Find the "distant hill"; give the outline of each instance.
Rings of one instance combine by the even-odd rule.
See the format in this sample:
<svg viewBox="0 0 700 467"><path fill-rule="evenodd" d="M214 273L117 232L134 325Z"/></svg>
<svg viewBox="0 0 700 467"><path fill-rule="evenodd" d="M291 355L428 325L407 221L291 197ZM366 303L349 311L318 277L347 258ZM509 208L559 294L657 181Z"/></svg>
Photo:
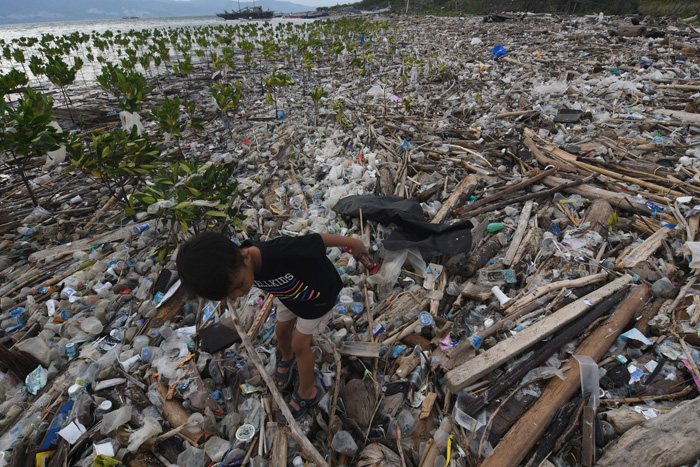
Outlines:
<svg viewBox="0 0 700 467"><path fill-rule="evenodd" d="M88 0L33 0L29 2L12 2L6 1L0 2L0 24L58 21L101 19L116 19L124 17L139 17L143 18L189 16L207 16L222 12L226 9L230 11L238 8L238 3L234 1L220 0L161 1L155 0ZM316 7L275 0L255 1L255 5L280 13L287 13L309 11L314 11ZM240 7L253 6L253 2L240 2Z"/></svg>

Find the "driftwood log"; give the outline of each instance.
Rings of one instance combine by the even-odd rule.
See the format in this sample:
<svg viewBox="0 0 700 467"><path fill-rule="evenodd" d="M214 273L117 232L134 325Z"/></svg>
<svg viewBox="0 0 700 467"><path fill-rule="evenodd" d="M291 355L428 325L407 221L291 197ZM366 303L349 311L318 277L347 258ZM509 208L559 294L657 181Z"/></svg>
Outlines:
<svg viewBox="0 0 700 467"><path fill-rule="evenodd" d="M612 207L608 201L601 199L597 199L588 208L582 222L584 225L588 223L588 229L596 232L605 238L608 232L608 220L614 211Z"/></svg>
<svg viewBox="0 0 700 467"><path fill-rule="evenodd" d="M603 457L597 462L596 466L603 467L625 465L693 465L700 456L700 445L697 441L700 416L700 397L680 404L669 412L649 420L631 429L605 450Z"/></svg>

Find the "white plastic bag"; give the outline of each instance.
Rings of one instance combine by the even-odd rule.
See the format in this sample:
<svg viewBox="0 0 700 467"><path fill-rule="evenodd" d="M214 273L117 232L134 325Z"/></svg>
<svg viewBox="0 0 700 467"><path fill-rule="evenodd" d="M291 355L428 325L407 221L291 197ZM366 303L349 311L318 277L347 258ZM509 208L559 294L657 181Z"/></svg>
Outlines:
<svg viewBox="0 0 700 467"><path fill-rule="evenodd" d="M119 114L122 125L122 129L127 131L131 131L133 126L136 126L138 135L142 135L144 128L139 114L126 111L119 112Z"/></svg>

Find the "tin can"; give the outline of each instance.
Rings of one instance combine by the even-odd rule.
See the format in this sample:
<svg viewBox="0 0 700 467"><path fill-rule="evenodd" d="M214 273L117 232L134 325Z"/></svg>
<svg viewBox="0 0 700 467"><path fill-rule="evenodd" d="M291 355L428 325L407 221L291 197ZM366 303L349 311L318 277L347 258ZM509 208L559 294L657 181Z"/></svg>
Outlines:
<svg viewBox="0 0 700 467"><path fill-rule="evenodd" d="M69 342L66 346L66 353L68 358L70 359L74 358L77 354L77 346L74 342Z"/></svg>
<svg viewBox="0 0 700 467"><path fill-rule="evenodd" d="M372 260L367 254L362 253L358 257L358 259L363 265L367 270L370 275L374 274L380 269L380 265Z"/></svg>

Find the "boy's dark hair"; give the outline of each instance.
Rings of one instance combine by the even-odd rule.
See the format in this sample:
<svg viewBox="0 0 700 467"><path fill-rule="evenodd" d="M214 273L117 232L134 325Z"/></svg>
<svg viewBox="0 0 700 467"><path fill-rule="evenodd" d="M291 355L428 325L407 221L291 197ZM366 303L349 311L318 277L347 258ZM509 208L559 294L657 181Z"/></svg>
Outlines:
<svg viewBox="0 0 700 467"><path fill-rule="evenodd" d="M199 296L212 300L220 300L226 297L230 283L230 272L236 272L244 265L240 247L234 243L225 235L213 232L205 231L190 239L180 246L177 256L177 267L179 276L185 286L191 289Z"/></svg>

